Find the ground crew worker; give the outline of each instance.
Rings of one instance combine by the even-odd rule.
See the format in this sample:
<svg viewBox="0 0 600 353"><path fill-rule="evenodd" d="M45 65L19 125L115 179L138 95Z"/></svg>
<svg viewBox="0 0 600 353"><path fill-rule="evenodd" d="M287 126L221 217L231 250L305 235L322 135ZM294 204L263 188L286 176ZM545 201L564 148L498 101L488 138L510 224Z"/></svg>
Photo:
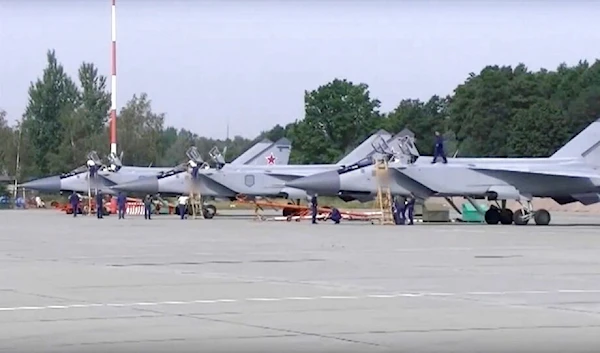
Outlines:
<svg viewBox="0 0 600 353"><path fill-rule="evenodd" d="M340 211L336 208L332 208L331 213L329 218L334 221L335 224L339 224L342 217Z"/></svg>
<svg viewBox="0 0 600 353"><path fill-rule="evenodd" d="M400 225L401 223L401 211L400 202L398 198L395 198L392 205L392 212L394 220L394 222L396 225Z"/></svg>
<svg viewBox="0 0 600 353"><path fill-rule="evenodd" d="M317 194L314 194L311 199L311 204L312 220L312 224L317 224L316 218L317 216L318 201L317 200Z"/></svg>
<svg viewBox="0 0 600 353"><path fill-rule="evenodd" d="M414 207L416 200L415 196L411 193L409 197L407 198L406 203L406 210L408 210L408 218L409 222L408 225L413 225L414 223Z"/></svg>
<svg viewBox="0 0 600 353"><path fill-rule="evenodd" d="M447 164L447 159L445 155L443 142L443 138L437 130L435 133L434 159L433 157L432 165L436 163L438 157L442 157L443 163Z"/></svg>
<svg viewBox="0 0 600 353"><path fill-rule="evenodd" d="M73 217L76 217L79 209L79 196L77 195L78 194L74 192L70 195L69 200L70 204L73 210Z"/></svg>
<svg viewBox="0 0 600 353"><path fill-rule="evenodd" d="M145 219L151 220L151 213L152 199L150 195L148 194L147 194L144 199L144 204L145 214L144 212Z"/></svg>
<svg viewBox="0 0 600 353"><path fill-rule="evenodd" d="M186 208L188 201L188 197L186 197L182 195L178 199L178 209L180 217L181 220L185 219L186 212Z"/></svg>
<svg viewBox="0 0 600 353"><path fill-rule="evenodd" d="M103 218L103 194L101 190L99 189L98 188L96 195L96 212L98 220Z"/></svg>
<svg viewBox="0 0 600 353"><path fill-rule="evenodd" d="M126 209L126 197L123 192L119 192L117 199L118 211L118 218L120 219L124 219L124 217Z"/></svg>

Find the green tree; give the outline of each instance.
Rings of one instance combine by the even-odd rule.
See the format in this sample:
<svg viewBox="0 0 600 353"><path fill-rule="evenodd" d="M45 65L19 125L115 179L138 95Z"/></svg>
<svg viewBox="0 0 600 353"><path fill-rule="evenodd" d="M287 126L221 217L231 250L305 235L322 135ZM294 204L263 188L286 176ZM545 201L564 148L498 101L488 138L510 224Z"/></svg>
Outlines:
<svg viewBox="0 0 600 353"><path fill-rule="evenodd" d="M63 134L61 122L61 115L66 114L77 105L79 99L77 87L65 72L63 66L58 63L55 53L52 49L47 54L47 66L43 72L42 78L31 84L29 90L29 101L24 116L23 127L33 148L35 168L39 174L57 173L64 170L64 165L51 164L49 158L52 154L57 155L63 139Z"/></svg>
<svg viewBox="0 0 600 353"><path fill-rule="evenodd" d="M335 79L331 82L311 92L305 92L305 118L290 127L290 135L293 139L292 160L299 163L332 163L341 157L346 151L355 147L378 128L382 122L381 115L378 110L381 103L376 99L372 99L367 84L355 84L346 80Z"/></svg>
<svg viewBox="0 0 600 353"><path fill-rule="evenodd" d="M110 106L110 95L106 90L106 78L100 75L93 64L83 63L79 70L79 76L80 88L78 94L77 106L65 110L60 119L64 135L59 152L55 157L56 161L63 161L68 164L67 168L71 169L83 163L88 152L92 150L98 150L98 146L105 146L108 142L106 128L108 113ZM107 149L101 148L103 153Z"/></svg>
<svg viewBox="0 0 600 353"><path fill-rule="evenodd" d="M438 131L443 134L447 134L449 121L447 113L448 98L443 98L436 95L425 103L418 100L407 99L401 101L397 108L387 115L387 120L384 126L390 132L397 133L406 128L410 129L416 136L416 144L421 154L430 155L433 153L434 139L434 132Z"/></svg>
<svg viewBox="0 0 600 353"><path fill-rule="evenodd" d="M165 147L161 145L165 113L158 114L152 111L151 102L146 93L142 93L139 97L135 95L126 104L119 113L118 128L119 143L123 152L123 163L136 166L144 166L155 165L160 160Z"/></svg>
<svg viewBox="0 0 600 353"><path fill-rule="evenodd" d="M6 117L6 112L0 108L0 175L6 174L10 174L15 171L11 170L11 168L16 157L14 146L14 133L13 129L9 126Z"/></svg>

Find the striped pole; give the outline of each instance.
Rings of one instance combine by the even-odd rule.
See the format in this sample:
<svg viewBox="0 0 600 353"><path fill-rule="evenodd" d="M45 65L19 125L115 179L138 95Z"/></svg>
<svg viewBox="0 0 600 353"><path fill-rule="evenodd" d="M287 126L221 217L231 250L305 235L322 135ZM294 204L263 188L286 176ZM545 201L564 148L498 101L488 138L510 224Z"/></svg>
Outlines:
<svg viewBox="0 0 600 353"><path fill-rule="evenodd" d="M117 154L117 128L116 124L117 114L117 106L116 99L117 101L116 80L116 9L115 0L111 0L112 4L111 23L111 34L112 38L111 55L111 100L110 123L110 149L111 153Z"/></svg>
<svg viewBox="0 0 600 353"><path fill-rule="evenodd" d="M111 9L111 37L112 41L111 46L111 100L110 123L110 148L111 154L117 155L117 127L116 123L117 115L117 105L116 101L117 97L116 84L116 0L111 0L112 4ZM117 205L115 197L112 196L110 206L113 216L117 210Z"/></svg>

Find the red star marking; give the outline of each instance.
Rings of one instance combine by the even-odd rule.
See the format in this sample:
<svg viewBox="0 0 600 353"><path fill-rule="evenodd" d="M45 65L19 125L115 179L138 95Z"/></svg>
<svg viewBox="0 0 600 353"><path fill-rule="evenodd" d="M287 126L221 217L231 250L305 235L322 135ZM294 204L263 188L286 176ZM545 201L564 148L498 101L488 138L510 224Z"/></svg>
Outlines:
<svg viewBox="0 0 600 353"><path fill-rule="evenodd" d="M266 157L267 161L269 165L275 164L276 157L271 152L270 156Z"/></svg>

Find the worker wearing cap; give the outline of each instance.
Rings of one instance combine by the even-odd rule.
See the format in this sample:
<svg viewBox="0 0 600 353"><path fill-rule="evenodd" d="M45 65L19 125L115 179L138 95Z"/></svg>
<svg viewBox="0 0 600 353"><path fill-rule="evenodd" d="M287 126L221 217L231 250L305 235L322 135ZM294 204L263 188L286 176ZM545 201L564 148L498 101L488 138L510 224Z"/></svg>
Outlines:
<svg viewBox="0 0 600 353"><path fill-rule="evenodd" d="M118 218L120 219L124 219L124 217L126 209L126 197L123 192L119 192L117 199L118 211Z"/></svg>
<svg viewBox="0 0 600 353"><path fill-rule="evenodd" d="M103 195L102 190L98 189L96 195L96 212L98 220L103 218Z"/></svg>

